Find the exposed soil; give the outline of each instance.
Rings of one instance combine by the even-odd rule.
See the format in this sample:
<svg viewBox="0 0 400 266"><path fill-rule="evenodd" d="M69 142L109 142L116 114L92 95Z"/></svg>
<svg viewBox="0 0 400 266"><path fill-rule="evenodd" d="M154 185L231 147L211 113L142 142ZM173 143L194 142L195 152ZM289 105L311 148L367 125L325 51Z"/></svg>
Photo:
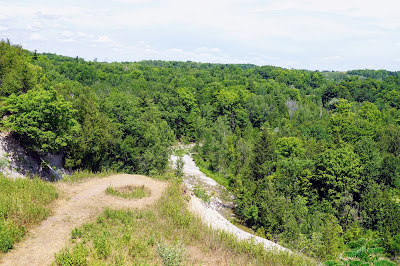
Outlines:
<svg viewBox="0 0 400 266"><path fill-rule="evenodd" d="M22 242L16 244L13 250L6 254L0 261L0 265L50 265L54 260L54 254L62 249L70 237L72 229L95 219L106 207L117 208L144 208L150 205L160 198L168 183L149 178L144 176L121 174L99 179L91 179L78 184L68 183L57 183L56 185L62 194L59 200L55 203L54 214L43 222L37 227L32 229ZM108 186L119 187L128 185L133 186L147 186L151 191L150 196L140 199L124 199L108 195L104 192Z"/></svg>

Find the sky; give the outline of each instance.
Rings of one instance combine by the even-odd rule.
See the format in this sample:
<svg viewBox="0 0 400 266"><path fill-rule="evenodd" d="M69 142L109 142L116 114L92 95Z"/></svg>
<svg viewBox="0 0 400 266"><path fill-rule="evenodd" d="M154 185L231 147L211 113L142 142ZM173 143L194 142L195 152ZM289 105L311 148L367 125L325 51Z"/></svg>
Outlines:
<svg viewBox="0 0 400 266"><path fill-rule="evenodd" d="M77 0L62 1L54 0L0 0L0 39L8 39L14 44L18 44L31 51L47 52L93 60L110 62L117 61L162 60L189 61L213 63L249 63L259 65L269 65L299 69L341 71L356 69L382 69L400 71L400 1L396 0L262 0L203 0L199 1L181 0Z"/></svg>

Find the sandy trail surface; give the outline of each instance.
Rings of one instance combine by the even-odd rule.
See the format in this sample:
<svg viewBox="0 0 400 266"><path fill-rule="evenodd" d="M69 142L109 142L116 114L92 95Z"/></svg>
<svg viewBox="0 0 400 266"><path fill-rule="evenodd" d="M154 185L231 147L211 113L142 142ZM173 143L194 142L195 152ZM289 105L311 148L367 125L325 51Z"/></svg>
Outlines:
<svg viewBox="0 0 400 266"><path fill-rule="evenodd" d="M95 219L106 207L117 208L144 208L150 205L160 198L168 183L149 178L144 176L121 174L99 179L91 179L78 184L68 183L58 183L57 186L60 190L62 195L59 200L55 203L54 214L44 221L38 226L30 231L23 241L15 245L14 249L5 255L0 261L0 265L50 265L54 260L54 254L62 249L66 244L70 236L72 229ZM127 185L144 185L151 190L151 196L140 199L123 199L107 195L105 191L108 186L118 187Z"/></svg>

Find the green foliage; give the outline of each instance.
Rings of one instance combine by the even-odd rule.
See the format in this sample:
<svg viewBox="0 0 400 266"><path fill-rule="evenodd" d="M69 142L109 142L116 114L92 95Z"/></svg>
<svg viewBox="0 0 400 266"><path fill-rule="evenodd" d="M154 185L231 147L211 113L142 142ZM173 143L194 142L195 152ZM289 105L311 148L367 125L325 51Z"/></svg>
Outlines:
<svg viewBox="0 0 400 266"><path fill-rule="evenodd" d="M279 138L276 140L275 147L275 152L278 160L280 159L292 157L298 157L300 158L304 156L305 151L301 139L294 137L282 137L284 138Z"/></svg>
<svg viewBox="0 0 400 266"><path fill-rule="evenodd" d="M354 126L355 113L351 112L351 104L344 100L340 100L337 105L336 112L331 116L330 120L329 131L333 136L337 143L343 140L348 141L355 137L355 124Z"/></svg>
<svg viewBox="0 0 400 266"><path fill-rule="evenodd" d="M343 148L326 150L324 153L320 154L316 164L316 173L314 183L314 185L317 189L321 198L326 198L331 201L334 202L343 197L344 193L347 192L352 194L360 192L360 187L362 180L360 176L362 169L359 157L355 154L350 146L344 146Z"/></svg>
<svg viewBox="0 0 400 266"><path fill-rule="evenodd" d="M400 226L400 216L398 204L393 200L393 196L390 190L382 185L375 184L371 184L362 196L361 206L362 208L361 214L363 223L366 228L376 230L382 231L389 232L393 235L399 234Z"/></svg>
<svg viewBox="0 0 400 266"><path fill-rule="evenodd" d="M72 132L79 130L79 126L73 118L75 112L71 109L72 105L57 95L56 91L51 89L34 89L18 96L13 94L4 100L1 110L3 117L1 123L4 128L18 134L25 143L34 150L38 149L44 151L56 151L66 146L72 140Z"/></svg>
<svg viewBox="0 0 400 266"><path fill-rule="evenodd" d="M29 63L26 53L20 46L11 45L9 41L6 42L2 40L0 42L0 96L8 96L12 94L19 94L24 93L33 88L37 85L40 77L40 67L35 66Z"/></svg>
<svg viewBox="0 0 400 266"><path fill-rule="evenodd" d="M324 262L325 265L395 265L395 263L389 261L381 258L386 249L380 246L382 239L368 240L364 238L361 238L357 240L347 243L349 250L344 252L343 255L344 258L339 262L331 261Z"/></svg>
<svg viewBox="0 0 400 266"><path fill-rule="evenodd" d="M252 173L252 177L256 180L260 180L267 175L271 175L274 170L274 164L273 166L275 146L274 135L269 128L264 128L259 134L258 138L255 145L253 155L253 160L251 164Z"/></svg>

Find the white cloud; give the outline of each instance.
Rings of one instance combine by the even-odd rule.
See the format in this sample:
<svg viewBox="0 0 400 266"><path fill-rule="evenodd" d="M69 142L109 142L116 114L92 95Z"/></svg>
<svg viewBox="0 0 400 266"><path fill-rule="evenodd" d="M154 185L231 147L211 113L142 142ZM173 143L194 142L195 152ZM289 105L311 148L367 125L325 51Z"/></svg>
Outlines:
<svg viewBox="0 0 400 266"><path fill-rule="evenodd" d="M76 40L72 38L63 38L65 39L60 39L60 42L65 43L71 43L76 42Z"/></svg>
<svg viewBox="0 0 400 266"><path fill-rule="evenodd" d="M341 56L336 55L334 56L329 56L321 58L322 61L331 61L341 59Z"/></svg>
<svg viewBox="0 0 400 266"><path fill-rule="evenodd" d="M28 4L24 5L20 4L8 4L4 5L0 4L0 10L6 14L10 17L14 17L20 15L32 17L42 15L47 16L51 16L55 18L62 16L69 16L74 15L78 16L83 14L86 11L82 7L69 5L61 5L54 2L52 3L50 2L46 5L39 5L32 2L32 4Z"/></svg>
<svg viewBox="0 0 400 266"><path fill-rule="evenodd" d="M0 31L4 31L8 30L8 27L4 26L1 26L0 24Z"/></svg>
<svg viewBox="0 0 400 266"><path fill-rule="evenodd" d="M115 42L107 36L103 35L99 36L95 41L101 43L109 44Z"/></svg>
<svg viewBox="0 0 400 266"><path fill-rule="evenodd" d="M115 0L116 2L127 3L131 3L135 4L140 3L149 3L154 1L151 0Z"/></svg>
<svg viewBox="0 0 400 266"><path fill-rule="evenodd" d="M47 40L45 37L38 33L34 33L30 35L29 39L32 40L38 41Z"/></svg>
<svg viewBox="0 0 400 266"><path fill-rule="evenodd" d="M42 29L43 28L43 24L42 23L38 21L34 21L32 24L28 25L27 24L27 29L31 31L38 31Z"/></svg>
<svg viewBox="0 0 400 266"><path fill-rule="evenodd" d="M0 14L0 20L4 20L7 19L7 16L3 15L5 14Z"/></svg>
<svg viewBox="0 0 400 266"><path fill-rule="evenodd" d="M253 13L260 13L286 11L316 12L328 14L344 15L349 17L358 18L367 18L371 19L369 23L389 29L395 29L400 27L400 18L398 15L398 11L400 7L400 2L393 0L381 0L378 5L376 1L354 0L338 0L334 1L314 0L290 0L286 1L275 1L267 6L260 6L250 11Z"/></svg>
<svg viewBox="0 0 400 266"><path fill-rule="evenodd" d="M62 30L61 35L65 37L70 37L74 36L74 33L70 31L66 30L67 31L63 31Z"/></svg>
<svg viewBox="0 0 400 266"><path fill-rule="evenodd" d="M83 37L92 38L94 37L94 35L84 32L79 32L77 33L79 37Z"/></svg>
<svg viewBox="0 0 400 266"><path fill-rule="evenodd" d="M178 48L171 48L173 49L168 49L167 52L170 53L183 53L183 50Z"/></svg>
<svg viewBox="0 0 400 266"><path fill-rule="evenodd" d="M218 48L211 48L205 47L201 47L196 49L193 51L200 53L218 53L222 51Z"/></svg>

